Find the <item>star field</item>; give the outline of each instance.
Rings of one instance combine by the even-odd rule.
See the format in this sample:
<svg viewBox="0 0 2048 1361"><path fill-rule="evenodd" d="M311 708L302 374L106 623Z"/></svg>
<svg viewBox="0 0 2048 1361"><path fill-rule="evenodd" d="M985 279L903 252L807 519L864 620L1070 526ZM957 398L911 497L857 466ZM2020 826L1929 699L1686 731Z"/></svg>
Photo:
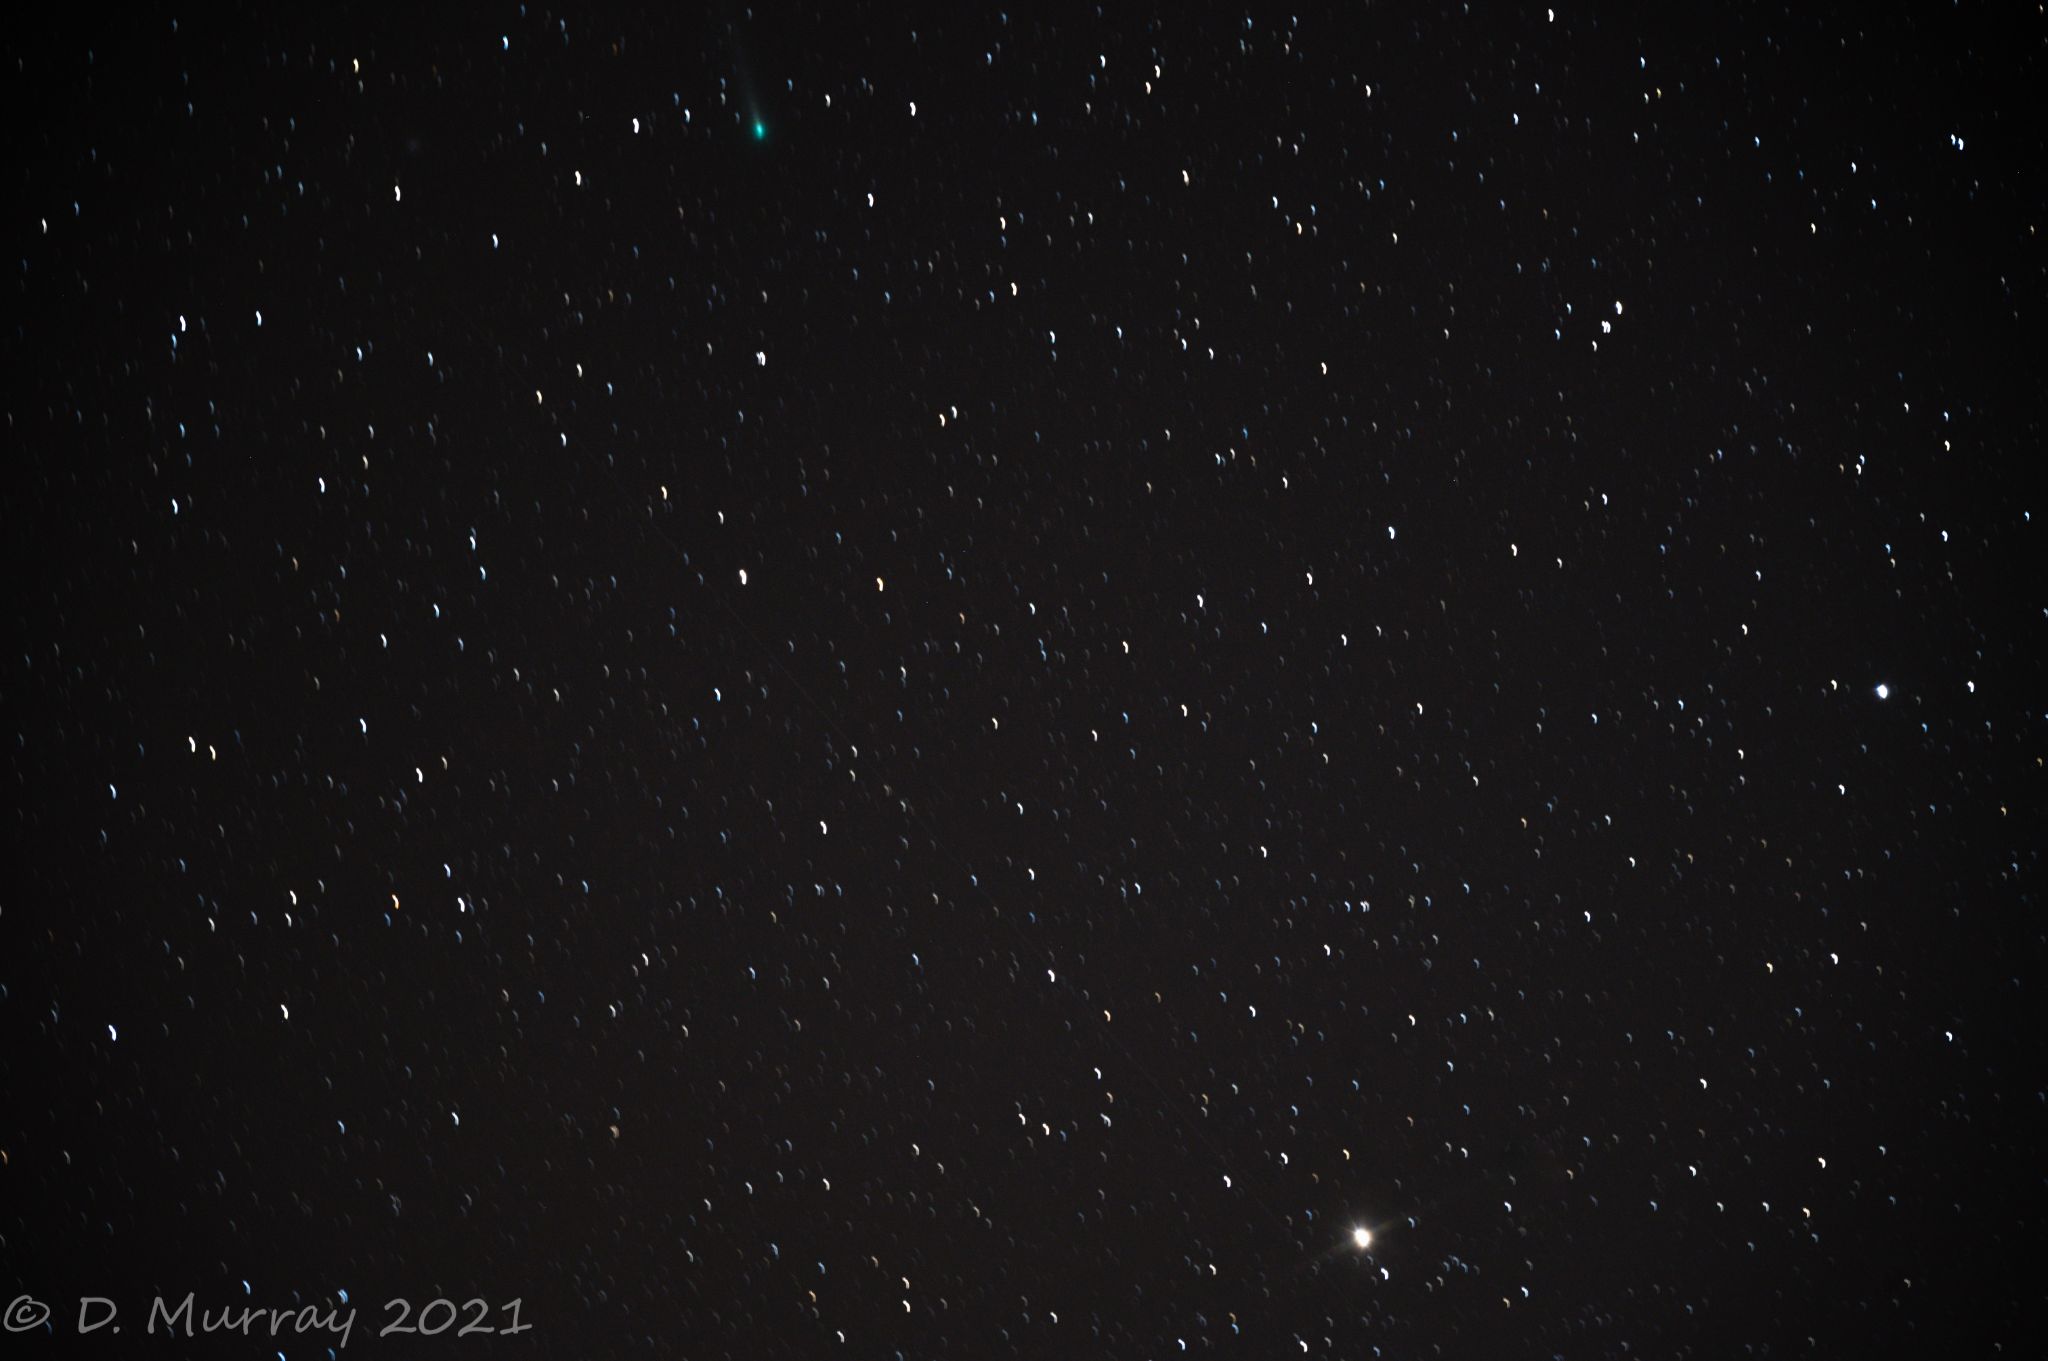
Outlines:
<svg viewBox="0 0 2048 1361"><path fill-rule="evenodd" d="M9 1355L129 1354L150 1297L363 1311L348 1352L609 1357L1673 1357L2029 1354L2043 1290L2021 1263L2042 1229L2041 912L2044 600L2036 486L2044 277L2040 10L1363 6L1304 11L506 6L55 13L5 39L15 114L6 399L12 638L4 694L13 871L0 904L0 1285L55 1306ZM387 1299L521 1302L519 1335L377 1337ZM203 1354L341 1356L332 1340L280 1335ZM80 1295L118 1299L127 1333L75 1337Z"/></svg>

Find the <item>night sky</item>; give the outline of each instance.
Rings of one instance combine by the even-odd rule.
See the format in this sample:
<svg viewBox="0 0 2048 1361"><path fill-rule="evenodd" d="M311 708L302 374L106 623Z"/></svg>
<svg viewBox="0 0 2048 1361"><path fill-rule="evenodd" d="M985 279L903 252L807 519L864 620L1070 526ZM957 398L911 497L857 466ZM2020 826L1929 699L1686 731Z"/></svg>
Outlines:
<svg viewBox="0 0 2048 1361"><path fill-rule="evenodd" d="M1348 6L1325 12L1105 8L279 6L216 14L67 5L5 38L13 246L5 330L8 870L0 914L0 1291L53 1307L5 1356L1596 1358L2038 1354L2048 1077L2041 1050L2044 613L2039 339L2048 303L2040 8L1970 2L1890 8ZM151 1298L200 1308L360 1309L353 1337L143 1338ZM484 1303L517 1336L378 1336L392 1299ZM76 1337L80 1295L114 1298L127 1333Z"/></svg>

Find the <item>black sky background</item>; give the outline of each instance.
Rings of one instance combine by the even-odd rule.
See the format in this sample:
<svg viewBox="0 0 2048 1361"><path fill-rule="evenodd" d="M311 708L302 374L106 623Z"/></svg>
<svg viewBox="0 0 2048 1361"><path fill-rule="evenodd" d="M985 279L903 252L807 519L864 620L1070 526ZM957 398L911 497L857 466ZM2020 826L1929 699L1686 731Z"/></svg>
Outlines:
<svg viewBox="0 0 2048 1361"><path fill-rule="evenodd" d="M15 148L6 497L14 636L4 673L14 870L0 906L0 1266L56 1315L8 1355L266 1355L277 1345L63 1336L80 1295L362 1309L348 1353L576 1356L1813 1356L2028 1352L2043 1290L2021 1265L2041 1223L2041 547L2030 498L2040 442L2042 16L2026 7L1611 9L1051 10L863 6L64 13L5 40ZM520 1338L376 1338L387 1298L525 1301Z"/></svg>

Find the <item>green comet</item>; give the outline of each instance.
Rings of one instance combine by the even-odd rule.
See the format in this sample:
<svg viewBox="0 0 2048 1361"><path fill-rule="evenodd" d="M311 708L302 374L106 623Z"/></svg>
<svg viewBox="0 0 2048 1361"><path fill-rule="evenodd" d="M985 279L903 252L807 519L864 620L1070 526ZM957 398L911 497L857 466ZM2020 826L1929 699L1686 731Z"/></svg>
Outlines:
<svg viewBox="0 0 2048 1361"><path fill-rule="evenodd" d="M766 140L768 130L764 121L757 117L752 123L751 128L753 137L757 142Z"/></svg>

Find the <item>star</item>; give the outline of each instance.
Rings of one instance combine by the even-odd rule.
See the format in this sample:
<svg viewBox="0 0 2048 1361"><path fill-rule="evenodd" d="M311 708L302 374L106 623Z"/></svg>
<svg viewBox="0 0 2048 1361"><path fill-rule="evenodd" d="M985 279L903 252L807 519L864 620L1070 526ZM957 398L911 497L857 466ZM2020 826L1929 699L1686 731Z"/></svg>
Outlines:
<svg viewBox="0 0 2048 1361"><path fill-rule="evenodd" d="M1367 1228L1357 1227L1352 1230L1352 1240L1355 1246L1361 1250L1369 1249L1373 1241L1373 1236Z"/></svg>

